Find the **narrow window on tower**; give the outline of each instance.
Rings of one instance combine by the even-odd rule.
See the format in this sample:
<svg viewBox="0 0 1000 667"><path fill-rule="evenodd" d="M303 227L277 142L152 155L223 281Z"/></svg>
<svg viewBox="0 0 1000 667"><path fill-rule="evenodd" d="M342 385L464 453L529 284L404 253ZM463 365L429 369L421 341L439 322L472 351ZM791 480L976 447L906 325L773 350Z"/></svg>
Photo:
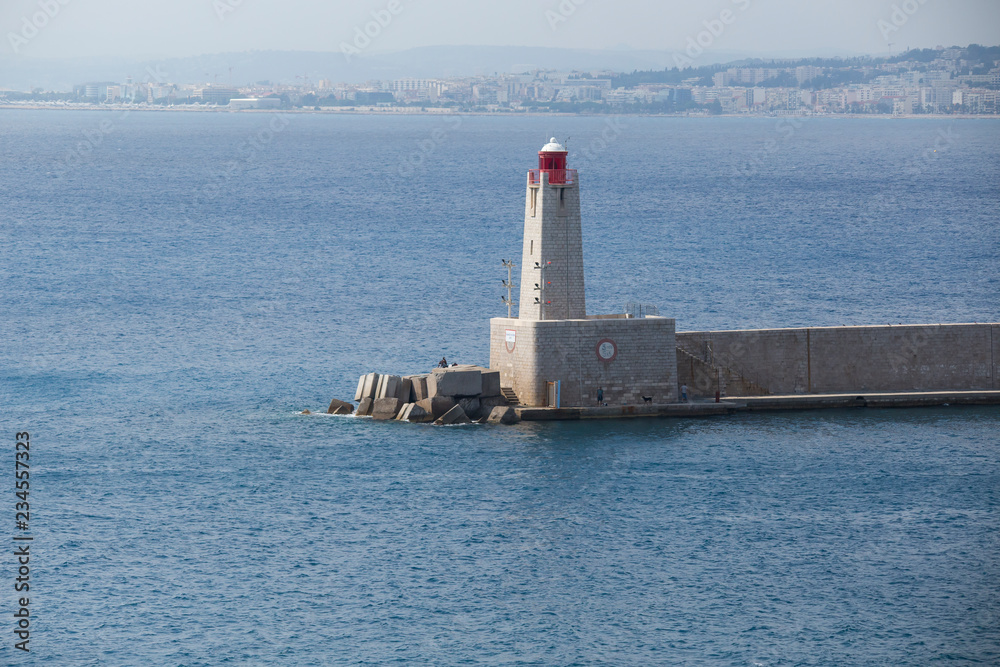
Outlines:
<svg viewBox="0 0 1000 667"><path fill-rule="evenodd" d="M529 255L533 255L533 240L530 241L530 246Z"/></svg>
<svg viewBox="0 0 1000 667"><path fill-rule="evenodd" d="M531 189L531 217L535 217L536 213L537 193L537 189Z"/></svg>

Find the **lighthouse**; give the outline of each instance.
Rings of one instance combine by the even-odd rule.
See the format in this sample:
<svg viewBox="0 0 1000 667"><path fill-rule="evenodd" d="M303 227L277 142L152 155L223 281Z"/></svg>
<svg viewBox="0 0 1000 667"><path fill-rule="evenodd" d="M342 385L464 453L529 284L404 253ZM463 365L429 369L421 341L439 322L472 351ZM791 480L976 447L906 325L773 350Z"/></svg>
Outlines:
<svg viewBox="0 0 1000 667"><path fill-rule="evenodd" d="M579 176L577 170L567 169L568 151L553 137L539 152L538 167L527 173L519 315L521 319L540 320L586 319Z"/></svg>
<svg viewBox="0 0 1000 667"><path fill-rule="evenodd" d="M613 406L639 405L648 399L657 403L673 403L678 395L675 329L675 320L662 317L632 317L626 314L588 315L586 309L579 174L568 166L568 150L553 137L538 153L538 168L527 171L518 317L492 318L490 326L490 369L500 371L502 384L523 406L560 408L597 405L599 399Z"/></svg>

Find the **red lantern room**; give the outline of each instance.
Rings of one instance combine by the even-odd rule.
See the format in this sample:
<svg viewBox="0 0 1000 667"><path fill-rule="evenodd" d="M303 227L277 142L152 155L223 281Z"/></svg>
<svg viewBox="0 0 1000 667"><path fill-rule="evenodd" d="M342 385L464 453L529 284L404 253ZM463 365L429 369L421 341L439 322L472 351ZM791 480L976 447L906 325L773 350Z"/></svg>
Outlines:
<svg viewBox="0 0 1000 667"><path fill-rule="evenodd" d="M530 181L534 184L540 183L542 173L549 174L548 183L565 185L574 183L576 171L567 169L567 160L568 152L565 147L558 142L556 138L552 138L548 144L543 147L539 154L539 170L532 170Z"/></svg>

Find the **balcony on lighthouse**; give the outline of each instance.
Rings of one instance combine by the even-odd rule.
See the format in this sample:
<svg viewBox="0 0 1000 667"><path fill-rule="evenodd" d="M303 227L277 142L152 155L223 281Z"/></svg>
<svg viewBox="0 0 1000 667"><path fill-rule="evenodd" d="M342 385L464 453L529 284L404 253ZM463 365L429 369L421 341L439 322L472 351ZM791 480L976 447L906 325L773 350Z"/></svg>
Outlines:
<svg viewBox="0 0 1000 667"><path fill-rule="evenodd" d="M558 142L556 138L552 138L548 144L543 147L539 154L539 169L529 170L529 184L534 185L540 185L542 178L542 174L548 174L548 184L553 185L575 185L578 171L574 169L567 169L567 158L568 152L565 147Z"/></svg>

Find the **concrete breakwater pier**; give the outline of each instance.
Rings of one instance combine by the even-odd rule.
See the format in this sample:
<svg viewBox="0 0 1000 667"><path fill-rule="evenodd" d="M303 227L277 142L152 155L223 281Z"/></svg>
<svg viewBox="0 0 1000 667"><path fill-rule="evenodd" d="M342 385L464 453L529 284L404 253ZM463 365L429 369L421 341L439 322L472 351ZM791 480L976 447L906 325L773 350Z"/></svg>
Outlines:
<svg viewBox="0 0 1000 667"><path fill-rule="evenodd" d="M451 367L435 369L427 374L403 376L371 373L360 377L354 399L358 406L356 411L350 403L334 400L328 409L328 414L353 414L381 421L391 420L442 425L468 424L474 422L504 424L515 423L519 420L500 384L500 372L481 367L456 365Z"/></svg>
<svg viewBox="0 0 1000 667"><path fill-rule="evenodd" d="M521 421L568 421L592 419L653 418L683 418L712 417L754 412L801 411L828 409L887 409L965 406L1000 406L1000 391L981 391L977 392L926 392L870 394L862 396L853 394L809 395L721 398L719 402L696 401L689 403L657 405L563 408L518 408L515 412Z"/></svg>
<svg viewBox="0 0 1000 667"><path fill-rule="evenodd" d="M553 138L538 154L538 168L527 172L519 285L514 283L514 261L506 261L507 316L490 320L489 368L473 366L442 368L421 376L363 375L355 395L356 415L423 423L454 424L481 420L502 423L533 420L714 416L749 411L869 407L914 407L940 405L1000 405L1000 323L853 326L693 332L676 331L676 319L660 316L657 309L641 308L626 313L591 315L586 310L579 173L567 165L568 150ZM335 401L330 412L353 411L352 405Z"/></svg>
<svg viewBox="0 0 1000 667"><path fill-rule="evenodd" d="M523 421L569 421L595 419L664 418L691 418L714 417L753 412L800 411L827 409L890 409L962 406L1000 406L1000 391L899 392L864 394L822 394L725 397L715 401L702 399L684 403L571 407L524 407L511 405L504 396L486 397L480 396L456 397L440 395L417 400L418 389L426 380L372 374L362 377L361 381L375 387L383 377L383 389L400 388L396 396L362 397L356 412L350 403L334 400L329 409L329 414L351 414L385 421L392 420L412 423L446 425L485 423L510 425ZM406 399L397 397L410 392Z"/></svg>

